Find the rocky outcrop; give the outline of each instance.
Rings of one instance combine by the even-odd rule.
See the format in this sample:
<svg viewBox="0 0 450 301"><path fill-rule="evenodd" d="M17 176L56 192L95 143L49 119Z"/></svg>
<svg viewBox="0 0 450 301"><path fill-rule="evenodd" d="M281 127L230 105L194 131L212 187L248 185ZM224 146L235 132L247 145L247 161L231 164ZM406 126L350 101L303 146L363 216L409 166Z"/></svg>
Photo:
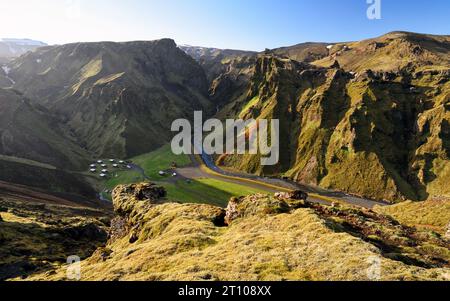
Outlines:
<svg viewBox="0 0 450 301"><path fill-rule="evenodd" d="M49 204L43 199L41 204L26 200L18 201L18 194L11 198L7 196L0 198L0 208L8 208L6 213L2 213L3 220L0 220L0 281L12 278L20 278L25 279L32 274L43 273L47 275L54 274L53 270L58 266L66 262L68 257L75 255L83 259L90 257L95 250L107 242L107 230L109 223L110 212L102 210ZM35 197L34 201L39 200Z"/></svg>
<svg viewBox="0 0 450 301"><path fill-rule="evenodd" d="M444 280L448 259L443 251L448 245L442 240L402 225L390 217L370 211L342 206L337 207L325 206L292 199L301 197L300 193L272 196L263 194L232 199L226 210L214 206L198 204L178 204L165 201L158 186L147 183L120 186L114 190L114 205L120 218L116 221L117 228L127 229L126 234L110 239L107 245L99 249L89 258L82 262L83 268L82 280L304 280L370 280L367 271L370 267L368 259L377 256L384 267L379 280ZM66 278L66 270L62 269L53 274L36 275L34 279L59 280Z"/></svg>
<svg viewBox="0 0 450 301"><path fill-rule="evenodd" d="M138 233L140 225L139 219L142 218L142 214L156 204L160 203L162 199L166 196L166 191L162 188L150 183L141 183L127 186L119 186L114 189L112 193L114 210L118 216L111 221L111 226L109 235L110 243L111 243L128 235L130 243L135 242L138 238Z"/></svg>
<svg viewBox="0 0 450 301"><path fill-rule="evenodd" d="M112 191L113 204L115 212L120 216L124 216L129 215L139 209L138 205L139 206L151 206L160 202L162 198L166 197L166 191L161 187L155 185L151 183L142 183L138 184L134 184L125 186L118 186Z"/></svg>
<svg viewBox="0 0 450 301"><path fill-rule="evenodd" d="M112 220L112 224L110 232L110 244L127 236L129 243L134 243L140 240L144 240L148 237L148 233L144 229L148 221L154 217L151 213L152 209L157 208L161 208L165 203L166 192L164 188L151 183L138 183L140 184L124 185L116 187L112 193L114 209L118 217ZM211 206L199 206L203 210L196 212L194 206L192 214L196 215L199 214L203 218L218 226L224 225L224 210ZM169 206L175 206L174 203Z"/></svg>
<svg viewBox="0 0 450 301"><path fill-rule="evenodd" d="M230 226L233 222L235 220L252 216L261 216L273 214L288 213L293 209L299 207L297 202L294 207L292 201L288 198L282 198L278 197L276 198L270 197L266 195L260 195L259 194L250 196L238 198L232 198L230 201L226 210L225 223Z"/></svg>
<svg viewBox="0 0 450 301"><path fill-rule="evenodd" d="M275 194L275 198L279 199L280 200L302 200L307 201L308 197L308 194L302 191L298 190L290 192L280 192Z"/></svg>

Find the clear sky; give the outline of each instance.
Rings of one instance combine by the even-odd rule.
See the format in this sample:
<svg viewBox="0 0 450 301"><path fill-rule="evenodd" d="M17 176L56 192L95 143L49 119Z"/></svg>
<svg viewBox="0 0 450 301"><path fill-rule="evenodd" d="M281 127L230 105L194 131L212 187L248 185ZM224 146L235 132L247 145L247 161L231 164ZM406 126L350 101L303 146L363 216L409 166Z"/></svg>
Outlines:
<svg viewBox="0 0 450 301"><path fill-rule="evenodd" d="M366 12L368 7L367 0L0 0L0 38L28 38L40 40L52 44L85 41L105 41L152 40L166 37L175 39L177 43L202 46L255 50L284 46L309 41L331 42L357 40L381 35L390 31L400 30L438 34L450 34L450 0L381 0L382 20L368 20Z"/></svg>

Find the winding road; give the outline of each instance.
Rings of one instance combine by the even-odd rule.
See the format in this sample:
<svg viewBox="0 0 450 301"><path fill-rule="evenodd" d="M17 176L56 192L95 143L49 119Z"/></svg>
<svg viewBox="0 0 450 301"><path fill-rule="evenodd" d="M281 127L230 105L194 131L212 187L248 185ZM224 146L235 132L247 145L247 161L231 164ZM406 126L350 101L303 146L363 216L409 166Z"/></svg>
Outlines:
<svg viewBox="0 0 450 301"><path fill-rule="evenodd" d="M190 166L174 169L178 176L175 178L170 177L168 181L176 181L176 178L182 178L188 180L192 180L209 178L240 185L271 193L282 192L287 192L295 190L299 190L309 193L308 201L322 204L329 205L335 202L371 209L377 206L385 206L390 204L359 197L340 192L326 190L321 188L306 185L283 179L276 178L262 177L250 174L225 170L218 167L211 156L203 154L201 156L191 155L190 158L192 163ZM149 179L143 168L135 164L129 164L132 170L139 174L145 179ZM104 201L108 201L100 192L99 198Z"/></svg>
<svg viewBox="0 0 450 301"><path fill-rule="evenodd" d="M275 178L261 177L244 173L232 172L224 170L215 165L214 160L209 156L204 154L200 156L191 156L192 166L188 167L180 168L176 170L179 176L189 179L210 178L254 188L272 193L283 191L302 190L309 194L309 201L328 205L334 202L339 202L361 207L372 209L376 206L385 206L389 204L354 196L340 192L330 191L319 188L301 184L291 181Z"/></svg>

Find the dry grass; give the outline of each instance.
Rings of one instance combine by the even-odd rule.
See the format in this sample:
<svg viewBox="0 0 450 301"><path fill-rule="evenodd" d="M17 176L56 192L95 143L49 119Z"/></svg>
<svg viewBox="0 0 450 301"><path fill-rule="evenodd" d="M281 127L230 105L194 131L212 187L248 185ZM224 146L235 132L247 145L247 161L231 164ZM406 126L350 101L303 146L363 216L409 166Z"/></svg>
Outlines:
<svg viewBox="0 0 450 301"><path fill-rule="evenodd" d="M432 201L420 202L406 202L391 206L383 207L377 207L375 210L380 213L392 216L399 221L404 224L412 226L426 228L436 230L440 233L445 233L450 222L450 201L446 200L430 200Z"/></svg>
<svg viewBox="0 0 450 301"><path fill-rule="evenodd" d="M109 223L108 212L86 208L76 208L67 206L43 204L5 199L1 197L0 203L0 280L4 280L17 277L24 278L31 274L39 272L50 271L66 262L67 257L76 254L82 258L88 258L95 249L105 243L107 239L105 231Z"/></svg>
<svg viewBox="0 0 450 301"><path fill-rule="evenodd" d="M127 221L131 230L128 235L110 242L104 249L100 249L90 258L82 263L82 280L371 280L369 271L374 258L381 259L381 280L444 280L448 275L448 269L440 268L425 269L383 257L382 252L373 245L345 232L334 230L314 209L304 208L285 210L266 210L275 207L287 208L282 204L264 195L247 197L239 207L242 213L236 217L228 227L220 227L219 222L224 213L222 209L209 205L187 204L155 204L155 200L141 199L142 193L136 193L133 187L120 187L115 190L115 208ZM36 275L32 280L65 280L65 268L52 275Z"/></svg>

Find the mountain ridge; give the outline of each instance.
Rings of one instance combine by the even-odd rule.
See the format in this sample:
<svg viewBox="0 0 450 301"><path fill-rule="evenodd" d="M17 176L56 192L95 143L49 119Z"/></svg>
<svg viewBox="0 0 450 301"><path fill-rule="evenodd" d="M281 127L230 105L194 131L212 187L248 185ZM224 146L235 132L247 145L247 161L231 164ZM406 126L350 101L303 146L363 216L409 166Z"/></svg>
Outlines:
<svg viewBox="0 0 450 301"><path fill-rule="evenodd" d="M436 197L449 198L449 193L441 181L448 175L449 167L447 127L448 121L450 65L447 60L450 53L450 46L447 36L426 36L407 33L393 33L378 38L347 44L334 44L328 56L312 62L301 62L271 51L259 55L247 86L240 97L235 99L218 116L249 118L276 118L281 120L281 162L274 168L258 166L258 156L220 156L218 163L241 170L267 175L286 175L299 182L340 190L374 199L393 201L408 199L419 200ZM378 64L375 70L369 69L384 56L385 62L394 61L393 66ZM392 49L391 57L386 54L387 49ZM407 42L405 35L415 43ZM346 145L353 140L354 146ZM333 149L340 144L341 150Z"/></svg>
<svg viewBox="0 0 450 301"><path fill-rule="evenodd" d="M61 120L80 141L85 148L101 157L113 156L120 157L129 157L151 151L168 142L171 136L170 129L171 122L178 118L191 118L195 109L209 110L212 106L207 96L208 87L203 71L193 59L177 48L175 41L168 39L153 41L117 43L110 42L88 43L77 43L40 49L16 59L8 65L10 69L9 76L14 79L13 88L18 90L35 102L44 106L55 114L60 116ZM102 142L97 141L100 135Z"/></svg>
<svg viewBox="0 0 450 301"><path fill-rule="evenodd" d="M42 106L54 116L66 136L73 137L87 157L129 157L147 152L169 142L171 138L170 123L177 118L192 118L193 110L204 110L209 117L216 113L218 118L277 118L282 120L282 151L280 164L273 168L263 168L257 164L257 157L247 156L242 157L222 156L218 162L229 167L265 175L287 176L297 181L380 200L396 201L408 199L419 200L436 197L450 197L443 181L450 171L448 160L448 108L450 68L450 37L400 32L392 32L379 37L356 42L336 43L306 43L265 51L261 53L200 47L177 46L171 38L151 41L74 43L60 46L47 46L28 53L7 64L6 69L0 70L0 86L3 72L4 87L18 90L35 105ZM349 184L345 171L357 180Z"/></svg>

